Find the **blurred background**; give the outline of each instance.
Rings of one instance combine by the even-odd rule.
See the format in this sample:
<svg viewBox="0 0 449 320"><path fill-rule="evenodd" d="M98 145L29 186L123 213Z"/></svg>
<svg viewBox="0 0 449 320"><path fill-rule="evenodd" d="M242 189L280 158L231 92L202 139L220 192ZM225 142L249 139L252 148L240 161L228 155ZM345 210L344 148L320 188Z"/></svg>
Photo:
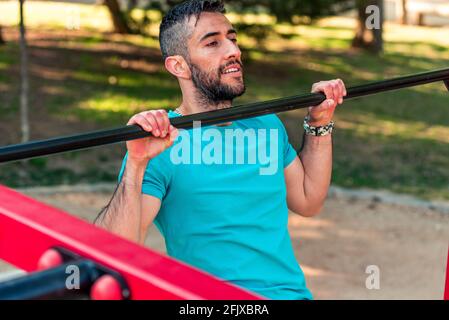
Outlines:
<svg viewBox="0 0 449 320"><path fill-rule="evenodd" d="M23 14L26 31L26 72L21 72L21 61L19 1L0 1L0 20L2 44L0 48L0 144L7 144L123 125L137 111L154 108L173 108L178 105L180 94L176 80L165 71L159 51L157 36L161 15L174 1L106 1L102 3L83 0L65 2L43 1L26 1ZM366 16L364 9L368 3L381 3L381 1L343 1L339 0L301 1L228 1L229 16L240 32L239 40L244 54L248 92L236 104L309 92L312 82L341 77L348 86L368 81L449 66L449 2L441 0L389 0L384 3L385 21L379 35L364 29ZM447 94L441 82L348 102L337 113L338 133L335 138L334 184L346 187L385 188L426 198L449 199L449 118ZM114 181L124 148L114 146L44 158L3 166L0 177L4 184L15 187L106 181ZM302 112L291 112L286 120L292 142L299 148ZM21 99L21 83L24 79L28 84L26 99ZM23 109L28 109L28 116L23 118ZM362 8L360 22L357 5Z"/></svg>
<svg viewBox="0 0 449 320"><path fill-rule="evenodd" d="M314 220L290 217L290 230L298 256L317 298L442 298L449 231L449 213L441 209L449 202L449 94L441 82L348 101L338 108L335 118L333 192L322 215ZM6 1L0 2L0 145L72 134L124 125L133 114L142 110L160 108L175 109L181 101L177 81L165 71L159 49L158 30L161 17L177 0L140 0ZM238 1L228 0L228 16L239 32L239 41L243 54L247 92L236 104L270 99L309 92L313 82L341 77L348 86L391 77L449 67L449 0L270 0ZM124 143L109 146L1 165L0 183L19 189L45 186L114 184L125 150ZM34 196L79 215L90 221L111 196L104 188L73 191L57 195L53 192L29 192ZM292 144L298 149L301 143L303 110L279 114L287 127ZM369 264L383 265L388 290L368 291L365 286L365 267ZM364 10L370 5L379 6L382 17L379 29L369 30L364 26L369 14ZM148 245L164 251L162 239L151 238Z"/></svg>

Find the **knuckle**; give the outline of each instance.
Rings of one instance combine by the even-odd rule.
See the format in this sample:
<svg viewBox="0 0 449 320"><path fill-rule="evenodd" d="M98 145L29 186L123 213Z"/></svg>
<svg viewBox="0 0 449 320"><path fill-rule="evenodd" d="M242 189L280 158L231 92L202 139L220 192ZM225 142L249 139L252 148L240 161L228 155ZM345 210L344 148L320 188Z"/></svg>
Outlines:
<svg viewBox="0 0 449 320"><path fill-rule="evenodd" d="M156 113L156 115L158 119L158 120L162 120L164 119L164 115L163 112L158 110Z"/></svg>
<svg viewBox="0 0 449 320"><path fill-rule="evenodd" d="M151 117L151 113L148 111L141 113L141 116L146 119L149 120Z"/></svg>
<svg viewBox="0 0 449 320"><path fill-rule="evenodd" d="M151 114L147 114L145 117L145 118L149 123L153 123L154 121L153 116Z"/></svg>
<svg viewBox="0 0 449 320"><path fill-rule="evenodd" d="M160 117L158 113L156 112L152 112L151 114L151 118L155 120L153 121L158 121L159 117Z"/></svg>

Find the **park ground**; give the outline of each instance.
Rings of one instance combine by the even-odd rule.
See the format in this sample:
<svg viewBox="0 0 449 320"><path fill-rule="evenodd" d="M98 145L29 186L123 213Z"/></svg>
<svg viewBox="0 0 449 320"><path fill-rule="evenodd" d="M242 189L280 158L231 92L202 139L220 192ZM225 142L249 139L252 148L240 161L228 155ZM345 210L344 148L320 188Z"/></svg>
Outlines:
<svg viewBox="0 0 449 320"><path fill-rule="evenodd" d="M307 284L316 299L442 299L444 290L445 272L448 251L449 215L432 209L384 203L374 198L370 200L339 195L328 198L323 213L313 218L303 218L292 213L289 218L289 230L296 257L302 267L306 277ZM92 222L100 210L108 201L112 192L112 188L110 192L61 192L41 193L30 190L25 192L30 196L64 210L88 222ZM147 246L165 254L165 247L163 239L155 227L151 227L146 242ZM367 266L378 266L380 273L380 288L371 290L366 288ZM12 271L12 267L0 262L0 271Z"/></svg>

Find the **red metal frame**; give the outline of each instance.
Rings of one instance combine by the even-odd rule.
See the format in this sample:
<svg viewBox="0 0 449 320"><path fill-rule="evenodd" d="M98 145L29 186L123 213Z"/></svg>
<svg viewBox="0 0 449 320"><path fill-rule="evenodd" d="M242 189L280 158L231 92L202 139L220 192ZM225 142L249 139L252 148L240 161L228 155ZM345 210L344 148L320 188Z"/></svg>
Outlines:
<svg viewBox="0 0 449 320"><path fill-rule="evenodd" d="M444 300L449 300L449 246L448 248L447 262L446 273L446 280L445 287Z"/></svg>
<svg viewBox="0 0 449 320"><path fill-rule="evenodd" d="M252 299L262 299L257 295L209 275L204 272L110 233L80 219L0 185L0 258L28 272L36 271L38 260L47 249L56 246L61 246L83 256L119 272L127 282L130 288L132 299Z"/></svg>

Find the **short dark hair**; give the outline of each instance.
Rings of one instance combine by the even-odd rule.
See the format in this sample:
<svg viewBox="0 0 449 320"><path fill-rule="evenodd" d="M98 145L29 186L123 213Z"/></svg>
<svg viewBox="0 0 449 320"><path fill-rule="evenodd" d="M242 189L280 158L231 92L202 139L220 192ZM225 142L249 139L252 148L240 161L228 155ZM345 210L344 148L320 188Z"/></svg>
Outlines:
<svg viewBox="0 0 449 320"><path fill-rule="evenodd" d="M202 12L226 13L226 12L223 2L218 0L190 0L181 3L171 8L163 18L160 26L159 41L162 54L164 61L168 56L177 55L183 55L186 59L188 55L187 46L187 40L190 38L192 30L189 30L188 25L189 18L194 15L198 21Z"/></svg>

